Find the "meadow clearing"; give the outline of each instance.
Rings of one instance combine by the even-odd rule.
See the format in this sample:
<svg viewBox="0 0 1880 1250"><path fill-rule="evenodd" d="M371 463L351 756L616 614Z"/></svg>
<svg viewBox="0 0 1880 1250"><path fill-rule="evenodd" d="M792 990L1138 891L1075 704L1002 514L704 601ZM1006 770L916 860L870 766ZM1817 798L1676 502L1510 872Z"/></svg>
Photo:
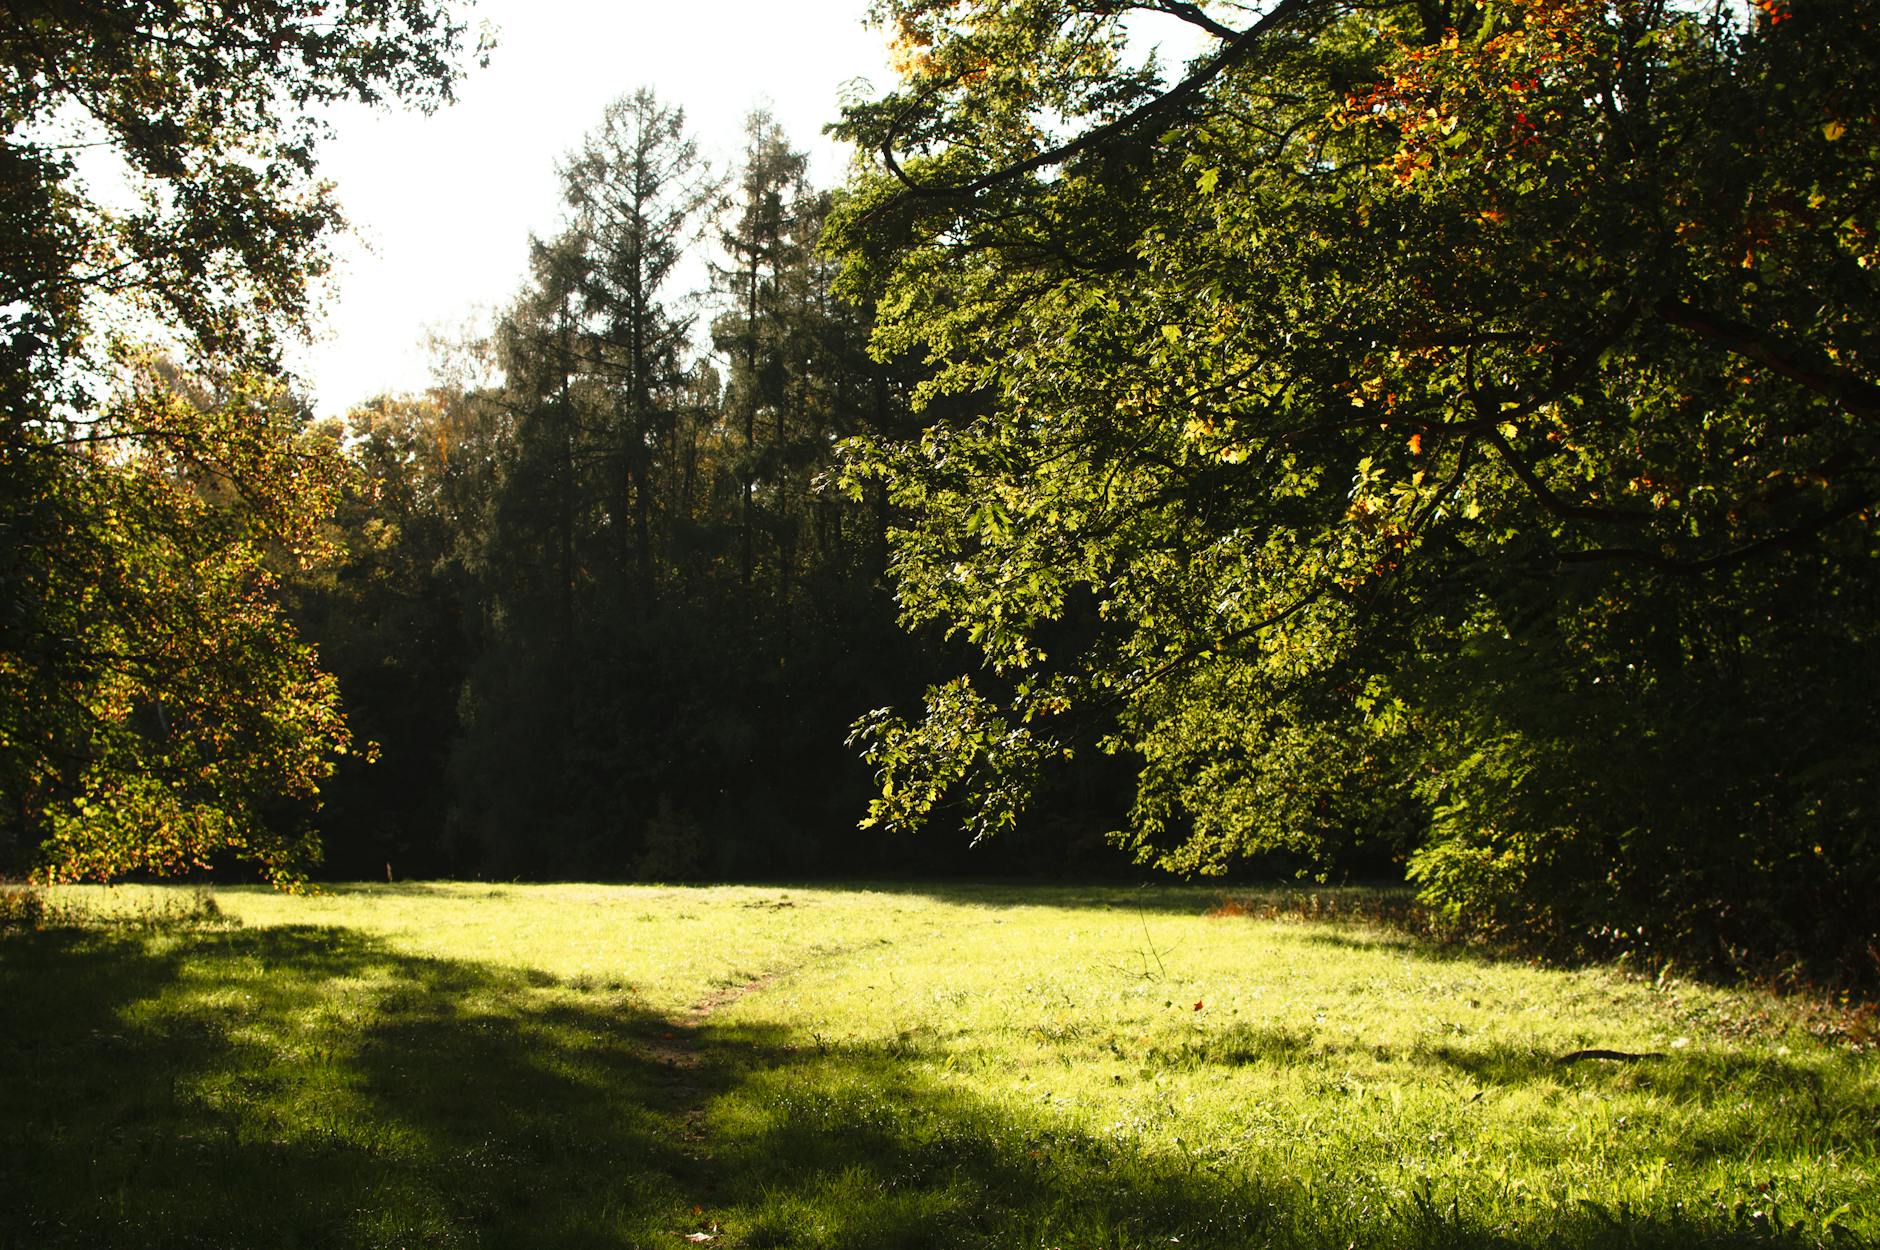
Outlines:
<svg viewBox="0 0 1880 1250"><path fill-rule="evenodd" d="M85 909L85 923L0 931L0 1248L79 1247L1029 1247L1033 1248L1864 1245L1880 1244L1880 1073L1870 1041L1839 1017L1767 995L1606 968L1549 969L1443 950L1366 923L1292 919L1257 892L1224 909L1219 889L1180 887L399 885L333 887L312 899L221 887L205 910L186 889L65 890L53 902Z"/></svg>

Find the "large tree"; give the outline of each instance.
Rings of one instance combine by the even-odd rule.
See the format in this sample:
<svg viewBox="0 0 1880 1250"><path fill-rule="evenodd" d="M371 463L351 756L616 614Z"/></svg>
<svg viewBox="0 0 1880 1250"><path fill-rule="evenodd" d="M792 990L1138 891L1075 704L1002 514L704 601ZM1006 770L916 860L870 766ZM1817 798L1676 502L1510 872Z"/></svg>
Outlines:
<svg viewBox="0 0 1880 1250"><path fill-rule="evenodd" d="M599 126L563 166L564 195L572 216L570 236L580 249L580 289L587 342L586 363L600 387L610 483L609 520L628 559L635 594L643 599L655 594L653 520L658 503L655 477L668 475L678 455L691 317L675 310L677 293L669 289L677 265L698 237L702 218L717 196L717 182L686 133L683 111L661 104L650 90L643 88L612 103Z"/></svg>
<svg viewBox="0 0 1880 1250"><path fill-rule="evenodd" d="M737 184L724 209L726 220L719 239L728 262L717 275L728 308L713 323L714 344L728 360L727 405L742 444L739 453L740 498L739 541L741 578L749 587L757 566L759 530L768 530L774 540L779 585L787 595L791 558L788 474L783 465L791 432L791 315L798 308L790 280L801 273L814 238L806 209L811 199L806 179L807 156L791 146L773 116L759 109L747 118L745 153Z"/></svg>
<svg viewBox="0 0 1880 1250"><path fill-rule="evenodd" d="M893 565L906 617L944 623L982 649L988 671L931 690L924 718L876 714L862 735L884 780L874 818L911 824L966 780L982 832L1010 825L1040 765L1093 742L1137 761L1139 799L1122 839L1146 859L1195 872L1282 850L1329 870L1368 851L1403 855L1430 896L1460 914L1581 942L1782 948L1843 960L1872 936L1874 749L1877 457L1880 198L1880 29L1860 3L1766 1L1751 13L1642 0L1456 0L1404 4L906 3L880 5L902 48L902 86L849 112L844 128L879 160L852 188L836 228L854 289L876 297L878 350L928 357L927 425L916 437L858 444L850 478L885 481L905 514ZM1135 59L1126 17L1183 22L1210 46L1173 79Z"/></svg>
<svg viewBox="0 0 1880 1250"><path fill-rule="evenodd" d="M45 842L42 867L54 875L110 876L136 869L175 871L233 852L287 881L306 868L317 848L269 814L283 800L308 800L347 739L332 686L274 608L276 567L314 554L337 463L275 381L279 344L302 330L340 213L316 169L320 106L347 99L431 107L448 100L466 30L448 5L429 0L358 0L342 4L191 0L25 2L0 6L0 548L6 552L4 609L0 609L0 807L14 859Z"/></svg>

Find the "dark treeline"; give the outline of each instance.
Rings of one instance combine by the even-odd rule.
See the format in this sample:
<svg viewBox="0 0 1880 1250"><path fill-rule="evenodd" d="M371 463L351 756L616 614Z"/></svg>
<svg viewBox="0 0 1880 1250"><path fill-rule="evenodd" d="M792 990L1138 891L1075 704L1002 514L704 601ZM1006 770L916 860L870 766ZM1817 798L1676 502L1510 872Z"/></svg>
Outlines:
<svg viewBox="0 0 1880 1250"><path fill-rule="evenodd" d="M294 616L338 681L355 735L377 749L349 757L326 787L318 821L329 877L434 874L692 878L964 865L958 841L857 830L874 780L844 739L866 709L909 700L940 671L938 641L904 633L884 579L889 518L882 489L857 502L827 486L840 439L905 432L911 371L868 359L866 312L831 295L833 265L816 247L830 195L808 184L805 158L765 113L752 116L739 167L726 179L706 169L676 110L643 91L620 99L561 168L565 218L558 232L534 243L532 273L486 343L466 345L498 380L379 400L353 411L343 433L361 476L336 517L343 557L298 582ZM973 869L1025 867L1045 840L975 857ZM709 291L679 288L687 257L709 257Z"/></svg>

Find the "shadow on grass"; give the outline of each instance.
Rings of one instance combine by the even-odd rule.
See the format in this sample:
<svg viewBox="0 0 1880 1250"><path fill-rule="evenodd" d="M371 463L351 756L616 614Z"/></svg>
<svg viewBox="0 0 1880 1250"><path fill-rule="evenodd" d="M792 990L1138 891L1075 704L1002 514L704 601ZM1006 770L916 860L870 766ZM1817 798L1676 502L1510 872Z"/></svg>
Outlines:
<svg viewBox="0 0 1880 1250"><path fill-rule="evenodd" d="M511 892L511 883L461 880L375 882L376 881L320 882L315 885L315 896L349 897L474 899L486 896L501 896ZM244 894L271 896L279 894L272 886L254 882L218 883L214 888L219 896L238 896Z"/></svg>
<svg viewBox="0 0 1880 1250"><path fill-rule="evenodd" d="M724 882L757 891L875 894L925 899L946 905L995 910L1053 908L1200 916L1217 906L1224 895L1221 887L1178 883L1130 884L1045 884L1029 879L932 882L811 880ZM340 897L443 898L473 900L481 896L503 897L515 891L577 884L603 893L616 889L668 894L706 888L695 884L622 881L617 883L437 881L363 882L323 882L318 888L323 893ZM217 887L223 894L271 893L269 886L227 885ZM754 899L741 905L757 908L794 906L794 902ZM624 894L619 901L631 905L635 900Z"/></svg>
<svg viewBox="0 0 1880 1250"><path fill-rule="evenodd" d="M1138 1139L1068 1129L1061 1119L989 1101L904 1046L820 1048L772 1026L689 1028L641 1010L627 997L470 962L411 958L350 930L287 927L256 930L13 934L0 941L0 1192L0 1247L684 1246L694 1232L722 1247L930 1248L961 1247L1313 1247L1691 1246L1733 1244L1737 1234L1714 1223L1573 1208L1513 1236L1426 1192L1390 1195L1375 1180L1314 1173L1283 1152L1146 1149ZM1298 1038L1247 1034L1223 1061L1297 1063Z"/></svg>
<svg viewBox="0 0 1880 1250"><path fill-rule="evenodd" d="M582 996L506 970L398 955L350 930L285 927L217 932L19 934L0 942L0 1064L5 1067L0 1136L0 1246L109 1246L626 1245L675 1236L668 1224L700 1182L672 1124L676 1093L669 1068L643 1043L663 1026L617 996Z"/></svg>
<svg viewBox="0 0 1880 1250"><path fill-rule="evenodd" d="M1880 1125L1880 1090L1863 1072L1871 1066L1855 1055L1818 1057L1806 1062L1778 1055L1698 1049L1645 1054L1634 1060L1587 1058L1569 1062L1527 1048L1503 1045L1468 1046L1458 1045L1415 1050L1408 1057L1421 1065L1463 1074L1483 1086L1509 1088L1551 1085L1607 1097L1644 1094L1669 1105L1710 1106L1710 1128L1703 1134L1680 1135L1667 1158L1699 1163L1740 1151L1748 1141L1772 1148L1778 1135L1789 1152L1820 1157L1869 1149L1875 1125Z"/></svg>
<svg viewBox="0 0 1880 1250"><path fill-rule="evenodd" d="M923 1076L904 1045L804 1048L763 1025L710 1030L713 1044L743 1069L714 1105L710 1126L721 1183L718 1209L737 1246L843 1248L1070 1247L1391 1247L1406 1250L1501 1250L1514 1247L1703 1247L1808 1244L1798 1227L1786 1231L1738 1212L1685 1210L1651 1213L1584 1200L1547 1209L1477 1213L1462 1196L1365 1174L1377 1161L1313 1159L1293 1145L1229 1149L1198 1141L1150 1148L1129 1136L1068 1127L1062 1119L994 1105L957 1084ZM1250 1036L1226 1061L1297 1063L1297 1038Z"/></svg>
<svg viewBox="0 0 1880 1250"><path fill-rule="evenodd" d="M1014 881L868 882L837 885L803 882L803 888L862 892L918 898L952 906L992 910L1039 909L1091 910L1130 914L1203 916L1209 913L1222 899L1220 887L1177 883L1135 884L1092 883L1086 884L1045 884L1023 879Z"/></svg>
<svg viewBox="0 0 1880 1250"><path fill-rule="evenodd" d="M1123 915L1204 917L1226 924L1274 921L1297 922L1305 929L1300 940L1337 949L1359 951L1394 950L1435 961L1489 964L1511 961L1532 962L1530 955L1440 933L1431 917L1416 903L1413 891L1401 886L1323 886L1168 883L1125 885L1045 885L1023 882L884 884L852 887L879 893L911 895L948 905L993 910L1039 908L1111 912Z"/></svg>

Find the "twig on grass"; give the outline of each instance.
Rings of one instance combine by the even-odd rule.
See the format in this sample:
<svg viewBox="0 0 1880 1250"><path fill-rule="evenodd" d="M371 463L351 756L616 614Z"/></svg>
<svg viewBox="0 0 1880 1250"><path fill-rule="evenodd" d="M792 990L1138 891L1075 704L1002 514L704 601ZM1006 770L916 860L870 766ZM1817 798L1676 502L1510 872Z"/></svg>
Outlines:
<svg viewBox="0 0 1880 1250"><path fill-rule="evenodd" d="M1557 1064L1562 1065L1585 1060L1602 1060L1620 1062L1635 1062L1645 1060L1664 1058L1666 1052L1627 1052L1608 1049L1593 1048L1576 1050L1560 1056L1553 1061Z"/></svg>

